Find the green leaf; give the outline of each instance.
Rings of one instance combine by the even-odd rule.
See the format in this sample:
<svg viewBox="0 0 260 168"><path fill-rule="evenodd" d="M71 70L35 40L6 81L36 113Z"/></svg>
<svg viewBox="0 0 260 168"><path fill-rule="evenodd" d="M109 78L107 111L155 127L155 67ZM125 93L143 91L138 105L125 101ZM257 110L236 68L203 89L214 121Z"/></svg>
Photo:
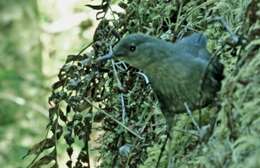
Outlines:
<svg viewBox="0 0 260 168"><path fill-rule="evenodd" d="M51 161L55 161L56 157L56 152L55 150L53 151L49 154L44 156L34 163L31 167L32 168L39 168L40 166L49 164Z"/></svg>
<svg viewBox="0 0 260 168"><path fill-rule="evenodd" d="M25 158L29 155L34 154L38 154L42 152L42 151L50 148L55 146L55 142L53 138L47 138L43 140L33 146L27 153L23 158Z"/></svg>

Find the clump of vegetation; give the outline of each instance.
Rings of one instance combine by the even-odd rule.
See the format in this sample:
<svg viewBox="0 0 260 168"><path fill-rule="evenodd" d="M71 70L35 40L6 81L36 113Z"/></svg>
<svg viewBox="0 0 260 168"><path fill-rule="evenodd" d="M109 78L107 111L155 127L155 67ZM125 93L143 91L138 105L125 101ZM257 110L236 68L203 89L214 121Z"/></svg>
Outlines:
<svg viewBox="0 0 260 168"><path fill-rule="evenodd" d="M201 0L195 1L134 1L120 2L119 6L125 10L123 14L110 9L110 1L103 0L101 5L87 5L92 8L100 11L97 16L101 21L96 30L91 46L93 50L88 53L81 52L77 55L69 55L66 62L59 72L59 79L53 86L52 94L49 99L49 122L48 127L50 131L46 138L29 151L37 156L30 166L35 167L51 163L53 167L58 167L57 150L60 142L64 139L66 143L66 149L68 157L67 167L90 167L90 150L93 150L89 144L91 135L98 131L102 133L98 140L100 144L97 148L100 160L99 167L153 167L159 156L161 147L165 137L166 125L158 106L157 100L144 75L138 72L138 70L122 62L111 61L107 63L98 63L94 60L107 52L109 47L114 45L123 35L138 32L146 33L173 42L191 32L198 31L204 32L209 40L209 48L214 57L219 57L226 67L222 89L219 95L220 108L207 107L199 113L194 113L195 119L199 120L204 130L203 138L195 131L195 127L187 114L181 114L177 116L173 129L173 137L170 150L174 153L175 167L236 167L242 166L256 167L260 165L257 159L260 157L259 126L260 115L258 110L260 105L258 72L260 68L259 42L260 18L259 14L260 10L256 7L260 5L256 0L248 1L229 1L225 0L217 1L211 0L206 2ZM161 165L167 165L168 159L165 153L162 158ZM105 17L109 11L112 15L112 20ZM76 146L81 146L79 151Z"/></svg>

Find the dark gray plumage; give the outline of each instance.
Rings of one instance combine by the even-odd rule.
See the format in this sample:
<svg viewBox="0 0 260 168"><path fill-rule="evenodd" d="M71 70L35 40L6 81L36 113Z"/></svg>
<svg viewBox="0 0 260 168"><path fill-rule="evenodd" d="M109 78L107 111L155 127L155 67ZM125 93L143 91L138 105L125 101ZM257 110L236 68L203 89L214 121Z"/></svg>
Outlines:
<svg viewBox="0 0 260 168"><path fill-rule="evenodd" d="M200 33L193 33L193 34L174 43L164 41L157 38L142 34L132 34L127 36L120 40L118 44L113 49L113 57L120 59L125 61L134 67L141 69L148 77L151 82L152 87L156 94L159 100L163 114L164 114L168 125L171 127L174 114L186 111L184 104L186 102L191 110L204 107L211 103L214 99L218 90L219 92L221 85L221 81L223 77L223 65L217 60L210 61L211 57L206 47L207 39ZM203 78L204 79L203 86L202 83ZM200 89L202 94L200 97Z"/></svg>

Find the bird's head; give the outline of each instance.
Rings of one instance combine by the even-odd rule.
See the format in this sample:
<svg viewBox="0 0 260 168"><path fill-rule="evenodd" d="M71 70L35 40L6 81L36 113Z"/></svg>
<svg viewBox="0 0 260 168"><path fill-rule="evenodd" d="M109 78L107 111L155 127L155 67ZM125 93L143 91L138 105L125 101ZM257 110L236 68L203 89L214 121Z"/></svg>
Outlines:
<svg viewBox="0 0 260 168"><path fill-rule="evenodd" d="M153 45L158 41L157 39L150 36L138 33L136 34L131 34L125 37L118 42L109 54L107 54L98 60L102 60L112 58L122 60L137 68L141 68L141 69L151 60L153 56L152 52L153 48L151 45Z"/></svg>

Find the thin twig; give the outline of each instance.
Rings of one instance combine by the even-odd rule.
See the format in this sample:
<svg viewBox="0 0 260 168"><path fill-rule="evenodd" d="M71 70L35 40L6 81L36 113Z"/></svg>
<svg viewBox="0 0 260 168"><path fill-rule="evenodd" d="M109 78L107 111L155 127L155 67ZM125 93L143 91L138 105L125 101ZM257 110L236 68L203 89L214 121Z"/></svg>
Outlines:
<svg viewBox="0 0 260 168"><path fill-rule="evenodd" d="M193 136L198 137L199 137L199 135L193 132L186 130L179 129L173 128L171 129L174 131L180 132L186 134L187 134L187 133Z"/></svg>
<svg viewBox="0 0 260 168"><path fill-rule="evenodd" d="M147 85L148 84L150 83L149 80L149 79L144 73L140 72L138 72L136 73L143 77Z"/></svg>
<svg viewBox="0 0 260 168"><path fill-rule="evenodd" d="M176 24L174 30L174 32L177 32L178 26L182 23L178 24L180 19L181 14L183 5L183 2L181 2L180 6L178 11Z"/></svg>
<svg viewBox="0 0 260 168"><path fill-rule="evenodd" d="M126 62L120 61L115 63L116 67L122 71L126 71L128 68L125 63Z"/></svg>
<svg viewBox="0 0 260 168"><path fill-rule="evenodd" d="M77 54L78 56L82 54L85 50L91 46L94 42L93 41L90 43L80 50L81 51Z"/></svg>
<svg viewBox="0 0 260 168"><path fill-rule="evenodd" d="M119 79L117 71L115 67L115 63L113 59L112 61L112 65L114 74L115 77L119 88L122 89L122 85Z"/></svg>
<svg viewBox="0 0 260 168"><path fill-rule="evenodd" d="M219 17L215 17L209 21L211 22L214 21L212 22L216 21L220 22L223 26L225 30L229 33L232 38L236 38L235 41L238 41L239 39L239 37L232 31L230 27L226 21L222 16L217 16Z"/></svg>
<svg viewBox="0 0 260 168"><path fill-rule="evenodd" d="M120 93L120 99L122 110L122 120L125 125L126 111L124 102L124 98L122 93ZM122 85L119 79L118 74L118 73L115 67L115 63L113 59L112 61L112 64L114 75L117 81L118 86L121 90L122 89ZM110 47L110 51L112 51L111 45Z"/></svg>
<svg viewBox="0 0 260 168"><path fill-rule="evenodd" d="M124 98L122 93L120 93L120 98L122 110L122 121L125 125L126 112L125 107Z"/></svg>
<svg viewBox="0 0 260 168"><path fill-rule="evenodd" d="M85 98L86 101L95 108L99 110L100 112L104 114L110 118L122 127L124 128L131 133L140 139L144 140L142 139L145 139L139 135L135 132L126 126L121 122L114 118L113 116L101 109L97 106L92 103L88 98Z"/></svg>

